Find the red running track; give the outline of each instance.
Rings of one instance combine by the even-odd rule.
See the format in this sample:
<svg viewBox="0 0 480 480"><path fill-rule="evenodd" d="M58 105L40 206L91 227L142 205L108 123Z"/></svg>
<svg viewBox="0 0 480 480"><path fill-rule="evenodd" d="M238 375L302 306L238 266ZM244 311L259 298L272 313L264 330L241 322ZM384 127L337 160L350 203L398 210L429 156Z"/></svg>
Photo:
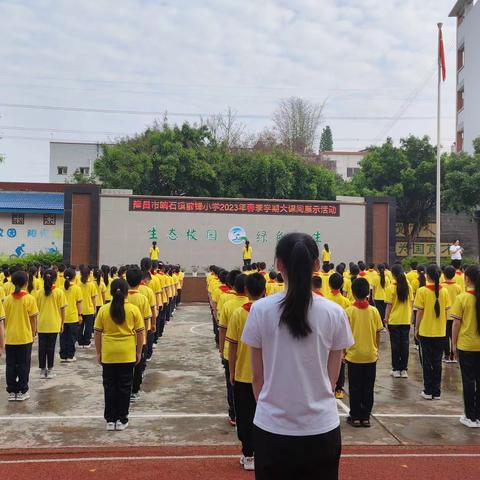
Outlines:
<svg viewBox="0 0 480 480"><path fill-rule="evenodd" d="M178 480L222 479L227 480L254 479L254 474L243 471L238 462L239 456L237 447L131 447L105 448L4 450L0 451L0 480L24 480L28 479L43 480ZM354 447L344 447L340 479L345 480L398 480L402 479L443 480L459 479L464 480L480 480L480 446L452 447Z"/></svg>

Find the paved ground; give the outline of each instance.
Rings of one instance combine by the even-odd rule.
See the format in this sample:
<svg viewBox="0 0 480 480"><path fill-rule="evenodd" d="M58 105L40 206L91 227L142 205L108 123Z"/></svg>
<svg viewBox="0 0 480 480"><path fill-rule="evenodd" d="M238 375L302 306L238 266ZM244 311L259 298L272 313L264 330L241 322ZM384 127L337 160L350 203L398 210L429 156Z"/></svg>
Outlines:
<svg viewBox="0 0 480 480"><path fill-rule="evenodd" d="M214 347L209 310L205 305L181 306L171 323L167 326L166 333L148 366L141 400L131 408L131 427L124 432L108 432L104 431L101 368L94 362L94 350L79 350L77 364L57 364L57 378L53 380L39 380L37 370L36 349L33 356L31 380L31 400L25 403L7 403L5 390L0 392L0 449L6 449L78 447L146 445L155 446L224 446L237 444L235 432L227 423L223 370ZM388 335L384 333L376 389L375 417L372 429L353 429L343 423L348 403L347 397L339 407L342 418L342 429L344 445L480 445L480 430L469 430L459 424L458 419L462 411L461 385L458 367L454 365L444 365L444 390L441 401L424 401L419 396L422 386L417 354L412 348L410 379L394 379L389 376L389 358ZM1 359L1 377L4 382L4 360ZM227 451L233 454L237 448Z"/></svg>

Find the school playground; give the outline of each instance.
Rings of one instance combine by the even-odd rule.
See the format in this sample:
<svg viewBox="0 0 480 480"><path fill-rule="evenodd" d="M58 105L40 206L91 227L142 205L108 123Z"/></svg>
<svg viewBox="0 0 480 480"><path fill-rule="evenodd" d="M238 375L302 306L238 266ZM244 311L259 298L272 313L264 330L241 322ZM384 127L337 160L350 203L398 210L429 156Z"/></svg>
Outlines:
<svg viewBox="0 0 480 480"><path fill-rule="evenodd" d="M103 393L100 368L95 362L95 350L79 350L75 364L56 364L57 377L52 380L39 380L37 373L36 351L32 354L31 399L24 403L8 403L4 389L0 393L0 479L73 480L217 479L234 480L255 477L251 472L246 472L239 466L239 448L234 429L227 423L224 376L212 334L210 312L206 304L180 306L147 369L141 400L131 406L130 426L125 432L106 432L103 417ZM460 374L457 365L444 365L442 400L429 402L419 397L422 385L417 352L411 347L409 379L390 378L388 334L384 333L382 343L375 394L374 420L370 429L354 429L344 423L348 407L348 397L339 402L344 449L341 464L341 478L374 480L418 478L439 480L457 478L464 480L480 478L480 429L467 429L458 422L462 407ZM3 381L4 358L0 360Z"/></svg>

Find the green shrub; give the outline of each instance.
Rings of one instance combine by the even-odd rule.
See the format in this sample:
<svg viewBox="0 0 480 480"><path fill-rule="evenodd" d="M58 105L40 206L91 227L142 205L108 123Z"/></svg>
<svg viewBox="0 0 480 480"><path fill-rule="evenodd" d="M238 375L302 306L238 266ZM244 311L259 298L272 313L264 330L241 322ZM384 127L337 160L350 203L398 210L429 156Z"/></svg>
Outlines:
<svg viewBox="0 0 480 480"><path fill-rule="evenodd" d="M0 264L16 265L19 264L25 266L34 263L40 264L44 264L63 263L63 257L61 253L46 253L40 252L33 254L27 254L22 257L18 257L0 256Z"/></svg>
<svg viewBox="0 0 480 480"><path fill-rule="evenodd" d="M414 256L410 257L406 257L401 260L402 265L406 271L409 271L411 262L416 262L420 265L428 265L436 262L435 258L431 257L421 256ZM477 264L478 260L473 257L463 257L462 262L463 265L468 265ZM441 257L441 266L446 266L451 264L451 260L450 257Z"/></svg>

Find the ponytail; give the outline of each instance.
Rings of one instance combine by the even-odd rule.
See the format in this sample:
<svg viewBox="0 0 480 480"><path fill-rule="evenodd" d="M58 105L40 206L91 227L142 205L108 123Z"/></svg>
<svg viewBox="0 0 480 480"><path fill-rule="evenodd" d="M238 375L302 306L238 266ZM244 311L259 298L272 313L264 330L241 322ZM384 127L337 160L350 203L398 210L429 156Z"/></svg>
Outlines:
<svg viewBox="0 0 480 480"><path fill-rule="evenodd" d="M352 284L353 282L358 276L360 271L359 267L355 264L352 264L350 268L350 276Z"/></svg>
<svg viewBox="0 0 480 480"><path fill-rule="evenodd" d="M91 271L89 267L85 265L81 265L80 268L80 274L81 278L80 279L83 284L85 284L88 282Z"/></svg>
<svg viewBox="0 0 480 480"><path fill-rule="evenodd" d="M70 268L64 272L64 280L65 278L64 284L64 288L67 292L71 285L71 282L75 279L76 275L75 270L74 270Z"/></svg>
<svg viewBox="0 0 480 480"><path fill-rule="evenodd" d="M27 290L30 294L34 289L34 282L35 276L37 272L37 268L34 266L33 266L29 268L28 275L28 279Z"/></svg>
<svg viewBox="0 0 480 480"><path fill-rule="evenodd" d="M94 277L98 286L100 286L102 278L102 273L100 269L96 268L94 270Z"/></svg>
<svg viewBox="0 0 480 480"><path fill-rule="evenodd" d="M103 278L105 285L108 289L109 286L110 280L109 272L110 274L110 267L106 265L102 265L101 270Z"/></svg>
<svg viewBox="0 0 480 480"><path fill-rule="evenodd" d="M380 275L380 283L382 288L385 288L386 281L385 278L385 267L383 264L379 264L377 267Z"/></svg>
<svg viewBox="0 0 480 480"><path fill-rule="evenodd" d="M291 233L283 237L278 243L276 249L276 258L283 263L287 278L288 288L285 297L281 302L281 306L282 310L280 318L280 324L285 324L293 337L299 339L307 337L313 331L308 321L308 311L311 305L312 299L311 281L314 269L314 265L319 257L319 251L316 243L311 236L299 233Z"/></svg>
<svg viewBox="0 0 480 480"><path fill-rule="evenodd" d="M425 269L426 268L422 266L418 266L417 269L419 283L419 287L424 287L426 284Z"/></svg>
<svg viewBox="0 0 480 480"><path fill-rule="evenodd" d="M439 277L439 270L437 264L432 264L427 267L427 272L426 270L427 275L430 279L434 281L434 290L436 299L434 308L437 319L440 315L439 290L440 286Z"/></svg>
<svg viewBox="0 0 480 480"><path fill-rule="evenodd" d="M468 267L465 271L465 276L468 277L475 287L476 309L477 334L480 334L480 267L476 265L473 265Z"/></svg>
<svg viewBox="0 0 480 480"><path fill-rule="evenodd" d="M44 272L43 276L44 284L44 290L45 296L49 296L53 290L53 286L55 282L57 276L56 272L50 269L49 269Z"/></svg>
<svg viewBox="0 0 480 480"><path fill-rule="evenodd" d="M392 275L395 277L397 285L396 286L396 291L398 300L403 303L408 300L409 296L409 287L407 279L402 266L400 265L394 265L392 268Z"/></svg>
<svg viewBox="0 0 480 480"><path fill-rule="evenodd" d="M125 310L125 300L128 294L128 285L126 281L122 279L115 279L111 284L111 291L112 299L110 305L110 315L115 324L121 325L124 322L126 317Z"/></svg>
<svg viewBox="0 0 480 480"><path fill-rule="evenodd" d="M26 272L20 270L15 272L14 272L11 277L11 281L15 288L13 293L15 294L19 294L23 288L27 285L28 280L28 276Z"/></svg>

